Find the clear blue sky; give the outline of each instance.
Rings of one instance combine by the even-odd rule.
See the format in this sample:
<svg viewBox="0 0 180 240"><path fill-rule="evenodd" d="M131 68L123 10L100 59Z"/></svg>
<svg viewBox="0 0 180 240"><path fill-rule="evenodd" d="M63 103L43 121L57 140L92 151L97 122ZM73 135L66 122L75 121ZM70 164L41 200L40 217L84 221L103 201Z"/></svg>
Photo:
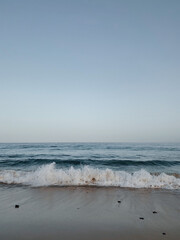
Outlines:
<svg viewBox="0 0 180 240"><path fill-rule="evenodd" d="M28 1L20 0L0 0L0 137L0 142L28 142L91 141L150 142L163 141L172 142L180 141L180 0L174 0L53 0L32 0Z"/></svg>

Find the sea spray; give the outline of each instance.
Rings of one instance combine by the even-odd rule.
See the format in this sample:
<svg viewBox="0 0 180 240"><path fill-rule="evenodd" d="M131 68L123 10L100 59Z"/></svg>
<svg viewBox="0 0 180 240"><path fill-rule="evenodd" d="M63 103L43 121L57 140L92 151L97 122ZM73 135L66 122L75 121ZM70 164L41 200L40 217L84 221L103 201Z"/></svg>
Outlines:
<svg viewBox="0 0 180 240"><path fill-rule="evenodd" d="M0 182L7 184L16 184L29 185L34 187L43 186L90 186L117 187L140 188L149 188L172 189L180 189L180 178L170 175L164 173L156 174L152 174L147 171L142 169L133 173L131 173L124 171L117 171L110 169L101 169L88 166L84 166L80 168L75 169L74 167L56 169L56 165L53 161L53 163L41 166L34 171L5 170L0 170Z"/></svg>

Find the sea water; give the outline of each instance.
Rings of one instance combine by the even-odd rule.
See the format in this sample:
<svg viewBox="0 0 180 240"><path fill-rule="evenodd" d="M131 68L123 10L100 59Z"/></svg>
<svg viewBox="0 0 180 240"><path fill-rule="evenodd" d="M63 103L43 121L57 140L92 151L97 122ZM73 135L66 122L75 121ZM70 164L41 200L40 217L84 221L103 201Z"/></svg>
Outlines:
<svg viewBox="0 0 180 240"><path fill-rule="evenodd" d="M144 188L176 189L180 189L180 144L176 143L167 144L163 143L108 143L0 143L0 184L11 184L27 185L35 187L44 186L99 186L108 187L113 186L117 187Z"/></svg>

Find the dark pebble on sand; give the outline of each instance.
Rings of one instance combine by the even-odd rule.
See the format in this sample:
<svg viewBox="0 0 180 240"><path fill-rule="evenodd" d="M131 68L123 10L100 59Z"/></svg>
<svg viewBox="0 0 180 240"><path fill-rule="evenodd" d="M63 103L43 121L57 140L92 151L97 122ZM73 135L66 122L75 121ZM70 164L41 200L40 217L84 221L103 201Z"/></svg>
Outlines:
<svg viewBox="0 0 180 240"><path fill-rule="evenodd" d="M19 205L15 205L15 208L19 208Z"/></svg>
<svg viewBox="0 0 180 240"><path fill-rule="evenodd" d="M141 220L144 220L144 218L142 217L138 218Z"/></svg>
<svg viewBox="0 0 180 240"><path fill-rule="evenodd" d="M121 201L119 200L116 202L121 203Z"/></svg>
<svg viewBox="0 0 180 240"><path fill-rule="evenodd" d="M157 214L157 212L155 211L153 211L153 214Z"/></svg>
<svg viewBox="0 0 180 240"><path fill-rule="evenodd" d="M166 233L162 233L162 235L166 235Z"/></svg>

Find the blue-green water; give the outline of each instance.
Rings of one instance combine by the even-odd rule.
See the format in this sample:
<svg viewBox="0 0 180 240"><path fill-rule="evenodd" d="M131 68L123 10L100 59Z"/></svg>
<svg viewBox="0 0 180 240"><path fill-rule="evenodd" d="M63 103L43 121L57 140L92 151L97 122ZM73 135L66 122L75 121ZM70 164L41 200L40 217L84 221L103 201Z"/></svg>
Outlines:
<svg viewBox="0 0 180 240"><path fill-rule="evenodd" d="M142 183L137 183L137 187L143 187L143 182L145 182L144 187L151 187L149 182L153 180L153 187L158 187L159 182L165 181L164 188L179 188L180 160L180 144L164 144L118 143L48 143L4 144L0 143L0 182L10 184L14 183L19 184L23 184L36 186L47 185L92 185L136 187L135 181L139 181ZM163 180L166 176L175 178L174 180L170 179ZM148 180L149 176L154 178ZM160 177L161 175L161 179L156 179Z"/></svg>

